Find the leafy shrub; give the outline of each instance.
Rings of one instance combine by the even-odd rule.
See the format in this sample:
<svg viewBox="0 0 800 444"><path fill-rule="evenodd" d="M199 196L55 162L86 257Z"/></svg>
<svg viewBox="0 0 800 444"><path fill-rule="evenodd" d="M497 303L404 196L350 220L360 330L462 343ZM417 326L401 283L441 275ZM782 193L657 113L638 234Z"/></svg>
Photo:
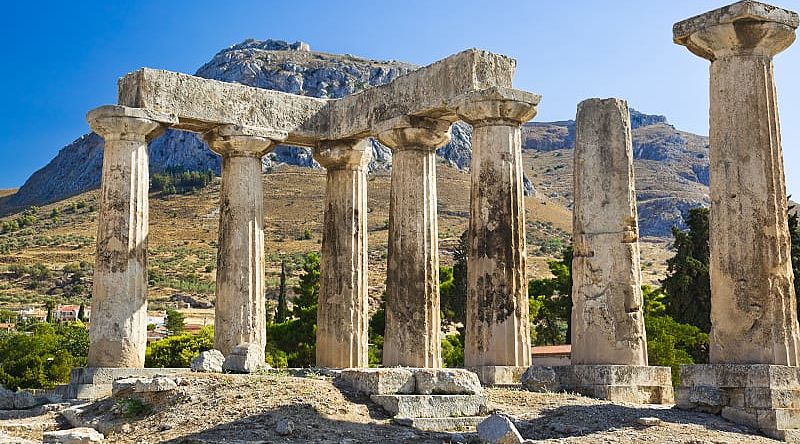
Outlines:
<svg viewBox="0 0 800 444"><path fill-rule="evenodd" d="M213 181L215 175L212 170L202 171L190 171L181 166L167 168L164 172L153 174L151 181L151 190L160 192L163 195L191 193L203 188Z"/></svg>
<svg viewBox="0 0 800 444"><path fill-rule="evenodd" d="M27 331L0 334L0 384L10 388L49 388L69 380L71 368L85 365L88 351L88 333L83 324L77 323L60 325L56 327L45 323L32 324Z"/></svg>
<svg viewBox="0 0 800 444"><path fill-rule="evenodd" d="M213 326L205 326L196 334L187 333L171 336L161 340L154 342L147 346L145 357L145 366L153 368L174 368L189 367L192 359L202 352L213 348Z"/></svg>
<svg viewBox="0 0 800 444"><path fill-rule="evenodd" d="M464 366L464 351L463 334L460 332L447 335L442 338L441 348L442 358L444 366L451 368Z"/></svg>

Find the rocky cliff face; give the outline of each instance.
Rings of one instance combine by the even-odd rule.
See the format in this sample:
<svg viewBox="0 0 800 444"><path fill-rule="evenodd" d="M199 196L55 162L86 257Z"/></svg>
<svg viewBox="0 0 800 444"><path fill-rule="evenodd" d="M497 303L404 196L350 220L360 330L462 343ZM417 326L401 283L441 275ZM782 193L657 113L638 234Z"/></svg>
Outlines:
<svg viewBox="0 0 800 444"><path fill-rule="evenodd" d="M366 88L383 84L417 67L403 62L370 60L350 55L336 55L312 51L309 45L301 42L289 43L277 40L262 41L249 39L219 52L196 72L196 76L321 98L339 98ZM704 138L674 130L663 117L631 111L637 162L637 174L643 177L658 176L659 183L646 183L640 190L640 214L643 233L666 237L673 223L682 224L682 216L687 208L704 202L706 188L695 189L694 184L708 185L707 153L703 150ZM91 132L63 148L49 164L32 175L16 194L0 199L0 214L17 211L31 205L38 205L63 199L99 186L102 161L102 139ZM150 168L152 174L171 166L183 166L190 169L219 171L219 159L196 134L171 129L150 144ZM523 149L537 151L570 150L574 142L574 121L526 124L523 129ZM455 168L467 170L471 160L471 126L458 121L451 129L452 141L437 152L442 159ZM281 164L289 164L315 168L319 167L307 149L287 146L279 146L262 160L266 172ZM391 151L372 139L373 158L369 169L374 173L386 173L391 167ZM534 185L525 177L526 192L532 193ZM565 185L571 187L571 177L561 177ZM640 168L645 168L648 174L639 174ZM570 193L566 191L560 194L569 197Z"/></svg>

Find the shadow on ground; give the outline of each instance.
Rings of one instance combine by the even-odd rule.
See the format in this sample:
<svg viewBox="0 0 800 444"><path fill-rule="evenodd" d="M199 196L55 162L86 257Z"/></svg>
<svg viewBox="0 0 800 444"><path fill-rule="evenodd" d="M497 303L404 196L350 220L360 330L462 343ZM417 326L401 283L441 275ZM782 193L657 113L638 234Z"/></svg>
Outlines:
<svg viewBox="0 0 800 444"><path fill-rule="evenodd" d="M538 418L517 420L516 424L524 438L535 440L588 436L597 433L619 431L625 429L631 431L644 431L650 427L639 424L638 419L647 417L660 419L663 423L686 425L699 425L711 431L751 434L761 436L757 430L732 423L716 415L657 406L632 407L610 404L568 406L560 406L556 408L543 410Z"/></svg>

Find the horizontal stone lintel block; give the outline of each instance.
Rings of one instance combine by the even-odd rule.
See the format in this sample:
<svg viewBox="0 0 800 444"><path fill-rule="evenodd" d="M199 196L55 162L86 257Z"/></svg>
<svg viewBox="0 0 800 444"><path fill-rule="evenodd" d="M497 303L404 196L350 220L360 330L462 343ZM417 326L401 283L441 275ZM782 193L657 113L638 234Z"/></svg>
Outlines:
<svg viewBox="0 0 800 444"><path fill-rule="evenodd" d="M379 405L391 415L401 418L432 418L476 416L487 413L487 401L483 396L477 395L373 395L369 398Z"/></svg>
<svg viewBox="0 0 800 444"><path fill-rule="evenodd" d="M173 126L178 124L178 119L175 115L163 113L155 110L139 108L135 108L119 105L104 105L89 111L86 118L89 122L104 118L123 117L140 118L149 120L164 124L168 126Z"/></svg>
<svg viewBox="0 0 800 444"><path fill-rule="evenodd" d="M118 103L125 106L152 110L176 116L179 122L172 127L202 133L224 124L233 124L270 129L287 133L286 143L304 145L313 143L314 135L324 132L324 128L317 128L309 136L302 127L313 117L324 110L328 100L320 99L203 78L169 71L143 68L121 78L118 83Z"/></svg>
<svg viewBox="0 0 800 444"><path fill-rule="evenodd" d="M455 108L470 101L503 100L522 102L534 107L539 103L540 96L511 88L516 61L511 58L472 48L396 78L388 84L370 88L340 99L319 99L202 78L185 74L147 68L140 69L121 78L118 83L118 103L124 106L149 110L172 116L178 120L171 127L202 133L224 124L234 124L268 129L287 134L285 144L312 147L324 140L356 139L372 136L380 123L406 116L424 116L453 122L459 119Z"/></svg>
<svg viewBox="0 0 800 444"><path fill-rule="evenodd" d="M557 366L552 367L556 374L561 385L579 386L584 385L629 385L652 386L671 386L671 371L670 367L648 366L613 365L588 365L579 365Z"/></svg>
<svg viewBox="0 0 800 444"><path fill-rule="evenodd" d="M722 388L754 388L759 387L773 389L795 389L800 387L800 367L764 364L698 364L681 366L681 387L706 386Z"/></svg>
<svg viewBox="0 0 800 444"><path fill-rule="evenodd" d="M731 23L742 20L747 20L778 23L797 29L799 22L798 13L752 0L743 0L693 17L674 24L673 29L673 38L676 43L683 44L693 33L713 26Z"/></svg>

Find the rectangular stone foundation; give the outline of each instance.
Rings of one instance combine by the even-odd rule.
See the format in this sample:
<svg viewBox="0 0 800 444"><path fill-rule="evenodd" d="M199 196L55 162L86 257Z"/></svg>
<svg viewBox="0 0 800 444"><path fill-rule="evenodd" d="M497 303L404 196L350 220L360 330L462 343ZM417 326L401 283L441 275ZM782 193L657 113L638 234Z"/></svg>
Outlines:
<svg viewBox="0 0 800 444"><path fill-rule="evenodd" d="M93 400L111 396L112 392L112 384L114 380L132 377L149 377L161 375L171 375L191 371L187 368L103 368L81 367L72 369L70 383L57 388L56 393L66 399Z"/></svg>
<svg viewBox="0 0 800 444"><path fill-rule="evenodd" d="M609 365L570 365L549 367L552 371L555 381L548 387L558 391L574 392L591 397L608 400L614 402L640 404L673 404L674 396L671 378L671 371L670 367L646 366Z"/></svg>
<svg viewBox="0 0 800 444"><path fill-rule="evenodd" d="M695 410L718 414L731 421L758 429L770 437L791 442L800 442L800 367L760 364L705 364L681 366L681 382L677 389L677 408Z"/></svg>
<svg viewBox="0 0 800 444"><path fill-rule="evenodd" d="M529 367L519 366L483 366L479 367L473 367L467 369L477 374L482 385L487 386L519 386L523 374Z"/></svg>

